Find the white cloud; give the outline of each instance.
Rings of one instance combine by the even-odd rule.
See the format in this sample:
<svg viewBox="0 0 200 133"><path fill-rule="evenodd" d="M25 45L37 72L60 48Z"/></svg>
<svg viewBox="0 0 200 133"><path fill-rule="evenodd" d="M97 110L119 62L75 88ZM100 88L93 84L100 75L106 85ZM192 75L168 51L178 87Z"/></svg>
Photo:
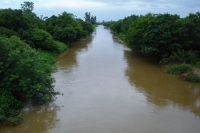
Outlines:
<svg viewBox="0 0 200 133"><path fill-rule="evenodd" d="M47 0L49 1L45 0L39 0L37 1L39 2L34 4L37 5L39 7L52 8L61 7L76 8L92 8L103 7L107 6L107 4L102 2L95 1L81 0Z"/></svg>

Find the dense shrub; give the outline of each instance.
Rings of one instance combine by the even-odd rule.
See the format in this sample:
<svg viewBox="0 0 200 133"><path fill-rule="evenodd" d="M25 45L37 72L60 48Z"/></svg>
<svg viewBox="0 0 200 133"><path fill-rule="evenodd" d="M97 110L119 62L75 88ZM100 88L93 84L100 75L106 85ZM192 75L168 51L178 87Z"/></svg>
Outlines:
<svg viewBox="0 0 200 133"><path fill-rule="evenodd" d="M17 32L18 30L18 29L22 28L22 29L26 30L30 28L30 25L28 21L24 16L22 10L16 9L15 10L9 9L0 9L0 26L1 26L7 29L10 29Z"/></svg>
<svg viewBox="0 0 200 133"><path fill-rule="evenodd" d="M42 15L39 17L33 12L34 6L34 2L25 2L21 5L23 10L4 9L0 9L0 78L0 123L5 122L12 125L16 125L23 120L20 111L24 103L28 101L32 101L36 103L43 103L50 99L50 98L55 95L59 93L54 90L53 84L54 80L51 76L51 73L55 71L55 68L51 65L56 62L55 57L58 53L64 52L67 48L66 44L59 41L68 42L70 42L80 38L85 37L94 30L92 24L83 21L83 20L75 18L75 15L65 12L64 11L61 15L55 16L54 15L48 19ZM55 41L56 38L58 41Z"/></svg>
<svg viewBox="0 0 200 133"><path fill-rule="evenodd" d="M200 82L200 76L196 74L192 73L188 73L184 78L184 80L190 81L193 82Z"/></svg>
<svg viewBox="0 0 200 133"><path fill-rule="evenodd" d="M57 48L53 38L47 31L40 29L36 28L32 30L32 42L33 42L35 47L37 48L41 48L41 49L50 51L54 52L55 51L56 53L57 49L55 48Z"/></svg>
<svg viewBox="0 0 200 133"><path fill-rule="evenodd" d="M189 50L187 51L178 49L176 52L174 50L172 53L169 57L165 57L161 59L160 64L175 63L187 63L197 65L198 59L199 61L198 56L198 51Z"/></svg>
<svg viewBox="0 0 200 133"><path fill-rule="evenodd" d="M51 76L51 74L54 70L50 64L46 63L44 58L42 57L40 53L33 49L28 45L15 36L10 37L12 38L0 37L0 67L0 108L0 122L6 121L10 123L15 124L20 120L20 112L16 110L22 106L22 104L28 100L32 100L36 102L42 103L47 101L53 96L58 93L54 91L53 84L54 80Z"/></svg>
<svg viewBox="0 0 200 133"><path fill-rule="evenodd" d="M64 13L60 14L57 16L54 15L49 18L45 20L45 22L47 26L47 30L54 38L55 39L65 43L71 42L77 39L84 37L93 31L93 27L91 23L87 22L82 21L84 20L79 19L75 19L74 17L75 16L71 14L66 12L62 12Z"/></svg>
<svg viewBox="0 0 200 133"><path fill-rule="evenodd" d="M5 122L11 125L15 125L23 121L21 114L19 110L22 106L22 102L21 102L14 97L10 92L4 89L0 89L0 123Z"/></svg>
<svg viewBox="0 0 200 133"><path fill-rule="evenodd" d="M160 60L160 64L173 63L188 63L199 66L200 44L200 12L195 13L190 13L187 17L183 18L175 14L174 15L166 13L164 14L153 14L149 13L143 16L143 15L138 16L134 15L125 18L114 22L113 21L104 23L104 25L108 27L113 31L118 34L117 36L124 40L127 44L133 51L137 51L147 55L156 55Z"/></svg>
<svg viewBox="0 0 200 133"><path fill-rule="evenodd" d="M17 36L19 36L18 33L10 29L4 28L5 27L0 27L0 35L4 35L8 37L10 37L14 35Z"/></svg>

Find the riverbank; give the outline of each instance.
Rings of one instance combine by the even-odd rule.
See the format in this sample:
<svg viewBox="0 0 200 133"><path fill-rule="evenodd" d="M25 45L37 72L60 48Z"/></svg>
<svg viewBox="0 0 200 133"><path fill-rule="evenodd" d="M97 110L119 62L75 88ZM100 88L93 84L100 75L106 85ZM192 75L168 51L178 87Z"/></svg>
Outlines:
<svg viewBox="0 0 200 133"><path fill-rule="evenodd" d="M179 75L180 78L186 81L188 81L198 83L200 82L200 68L197 67L190 64L174 64L172 65L167 65L163 66L165 67L165 72L170 74Z"/></svg>
<svg viewBox="0 0 200 133"><path fill-rule="evenodd" d="M179 78L183 80L191 82L198 83L200 82L200 68L196 66L195 66L192 64L182 64L178 63L179 64L173 63L168 63L164 65L161 65L161 67L165 68L164 72L166 72L170 74L179 75ZM113 32L112 33L115 37L115 38L119 40L119 42L126 44L125 39L125 34L119 33L121 34L117 34ZM188 65L190 67L188 68L184 68L184 65ZM113 31L109 28L108 26L108 30ZM183 65L183 68L182 66Z"/></svg>

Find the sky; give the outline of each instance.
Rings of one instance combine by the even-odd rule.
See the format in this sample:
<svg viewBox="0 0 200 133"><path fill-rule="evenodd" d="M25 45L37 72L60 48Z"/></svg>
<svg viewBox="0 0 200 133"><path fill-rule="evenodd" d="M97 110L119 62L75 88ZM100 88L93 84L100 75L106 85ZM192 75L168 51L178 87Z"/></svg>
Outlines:
<svg viewBox="0 0 200 133"><path fill-rule="evenodd" d="M103 20L105 21L109 21L111 20L116 21L120 19L122 19L133 14L138 15L144 15L150 12L156 14L160 13L164 13L177 14L183 17L187 16L190 13L195 13L200 10L200 0L31 0L30 2L34 2L34 8L33 12L34 12L39 16L41 15L51 17L49 16L55 15L62 14L63 11L74 14L78 18L80 18L84 20L84 16L85 12L90 12L91 14L92 15L97 17L97 21L102 22ZM20 5L24 3L24 1L28 1L30 0L0 0L0 9L10 8L15 9L20 9L21 7Z"/></svg>

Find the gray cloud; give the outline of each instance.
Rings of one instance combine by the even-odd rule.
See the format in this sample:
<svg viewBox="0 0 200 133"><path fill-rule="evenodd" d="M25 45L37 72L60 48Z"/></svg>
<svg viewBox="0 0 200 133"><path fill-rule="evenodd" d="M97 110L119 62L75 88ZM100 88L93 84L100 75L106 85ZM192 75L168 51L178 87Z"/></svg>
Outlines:
<svg viewBox="0 0 200 133"><path fill-rule="evenodd" d="M35 8L34 12L35 12L39 15L41 15L50 16L54 14L56 15L61 13L64 11L70 12L83 19L85 11L89 11L94 15L96 15L98 20L100 21L105 20L115 20L122 19L127 16L134 14L138 15L143 14L143 15L150 12L153 13L166 13L177 14L183 17L188 15L191 12L196 13L200 8L200 1L198 0L62 0L29 0L35 3ZM24 0L0 0L0 8L20 8L20 4L22 4ZM78 3L82 3L81 7L69 6L70 2L75 2L73 1L78 1ZM97 2L95 7L92 7L93 4L94 6L94 2ZM49 5L50 1L52 5L52 6ZM52 3L56 3L56 6ZM65 7L65 3L68 6ZM86 1L85 3L84 5L84 1ZM100 4L99 6L97 5Z"/></svg>

